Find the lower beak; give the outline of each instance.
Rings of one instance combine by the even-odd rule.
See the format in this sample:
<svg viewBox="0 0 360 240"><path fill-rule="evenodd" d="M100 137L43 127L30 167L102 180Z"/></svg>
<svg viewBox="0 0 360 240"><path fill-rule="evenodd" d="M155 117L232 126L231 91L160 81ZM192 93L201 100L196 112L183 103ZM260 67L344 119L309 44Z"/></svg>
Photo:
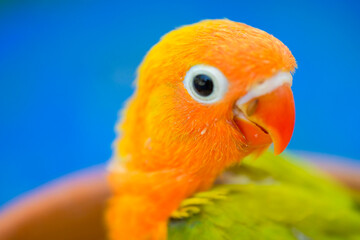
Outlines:
<svg viewBox="0 0 360 240"><path fill-rule="evenodd" d="M295 122L295 108L293 95L289 84L284 84L269 93L261 96L246 103L241 106L237 106L245 116L245 118L235 118L235 121L247 140L250 140L249 145L258 145L262 148L265 144L269 145L272 141L274 144L274 151L276 155L284 151L291 139Z"/></svg>

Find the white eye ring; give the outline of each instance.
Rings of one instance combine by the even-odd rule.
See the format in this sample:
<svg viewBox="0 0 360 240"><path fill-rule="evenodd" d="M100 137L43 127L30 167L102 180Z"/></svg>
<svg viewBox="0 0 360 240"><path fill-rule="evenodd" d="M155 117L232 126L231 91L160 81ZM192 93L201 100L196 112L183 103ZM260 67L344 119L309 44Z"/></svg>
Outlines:
<svg viewBox="0 0 360 240"><path fill-rule="evenodd" d="M206 65L201 64L191 67L187 72L183 82L185 87L192 98L201 103L209 104L217 102L223 98L228 89L228 80L220 70L214 67ZM196 90L196 84L193 82L196 81L196 77L200 77L198 76L203 75L207 80L212 82L212 84L209 81L207 87L210 89L206 89L206 94L202 94L197 88Z"/></svg>

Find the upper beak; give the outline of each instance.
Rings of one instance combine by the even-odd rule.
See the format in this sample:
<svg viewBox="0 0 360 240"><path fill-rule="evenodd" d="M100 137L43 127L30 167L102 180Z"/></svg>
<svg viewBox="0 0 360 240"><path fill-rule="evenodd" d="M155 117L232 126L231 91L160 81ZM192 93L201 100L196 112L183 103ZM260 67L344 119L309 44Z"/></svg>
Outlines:
<svg viewBox="0 0 360 240"><path fill-rule="evenodd" d="M245 103L237 106L246 117L242 119L237 119L236 123L237 123L240 129L248 129L250 122L253 123L252 129L256 124L258 132L251 131L250 131L251 136L246 136L249 132L245 130L243 133L246 138L252 139L254 145L260 140L261 144L269 137L265 135L269 134L274 146L274 151L276 155L284 151L291 139L295 122L295 106L290 84L287 81L270 92L252 99ZM256 134L257 138L254 143L254 134ZM243 125L247 123L247 127Z"/></svg>

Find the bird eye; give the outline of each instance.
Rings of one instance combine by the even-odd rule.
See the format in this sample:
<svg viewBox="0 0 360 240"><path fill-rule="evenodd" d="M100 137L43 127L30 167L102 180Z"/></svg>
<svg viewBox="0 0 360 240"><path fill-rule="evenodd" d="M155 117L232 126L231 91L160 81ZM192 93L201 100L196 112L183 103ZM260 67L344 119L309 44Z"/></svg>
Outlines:
<svg viewBox="0 0 360 240"><path fill-rule="evenodd" d="M193 98L197 101L201 103L208 103L206 104L214 103L222 99L226 92L228 88L228 82L226 78L220 70L214 67L205 65L195 65L187 72L184 81L184 85L187 90L191 96Z"/></svg>
<svg viewBox="0 0 360 240"><path fill-rule="evenodd" d="M198 94L204 97L206 97L212 94L214 87L213 81L212 78L207 75L203 74L197 74L193 79L193 87Z"/></svg>

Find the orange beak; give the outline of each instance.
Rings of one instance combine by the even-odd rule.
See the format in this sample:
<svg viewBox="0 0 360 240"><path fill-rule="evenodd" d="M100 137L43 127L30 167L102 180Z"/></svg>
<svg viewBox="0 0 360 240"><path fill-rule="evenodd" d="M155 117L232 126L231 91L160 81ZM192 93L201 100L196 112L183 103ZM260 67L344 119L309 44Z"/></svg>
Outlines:
<svg viewBox="0 0 360 240"><path fill-rule="evenodd" d="M240 108L245 117L241 118L235 116L235 121L240 130L248 141L248 144L256 148L262 148L272 142L274 143L274 150L276 155L284 151L291 139L295 122L295 107L293 95L289 84L285 84L266 94L261 96L246 103L242 106Z"/></svg>

